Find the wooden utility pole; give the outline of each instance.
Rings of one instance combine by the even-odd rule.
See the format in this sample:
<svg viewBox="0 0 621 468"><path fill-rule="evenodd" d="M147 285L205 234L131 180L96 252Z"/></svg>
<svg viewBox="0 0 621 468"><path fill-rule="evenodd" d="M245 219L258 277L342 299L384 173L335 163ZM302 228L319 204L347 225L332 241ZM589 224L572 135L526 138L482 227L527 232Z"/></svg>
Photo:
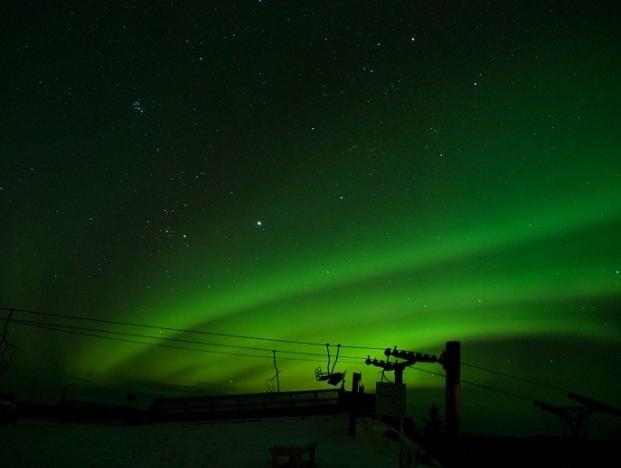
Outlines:
<svg viewBox="0 0 621 468"><path fill-rule="evenodd" d="M356 419L359 408L358 409L359 401L359 385L362 376L361 373L353 373L352 388L350 404L350 411L348 423L348 435L352 437L356 435Z"/></svg>
<svg viewBox="0 0 621 468"><path fill-rule="evenodd" d="M403 384L403 373L405 365L395 366L395 384Z"/></svg>
<svg viewBox="0 0 621 468"><path fill-rule="evenodd" d="M443 357L443 364L446 374L445 399L446 425L447 435L450 437L455 437L459 434L460 418L460 341L448 341L445 350Z"/></svg>

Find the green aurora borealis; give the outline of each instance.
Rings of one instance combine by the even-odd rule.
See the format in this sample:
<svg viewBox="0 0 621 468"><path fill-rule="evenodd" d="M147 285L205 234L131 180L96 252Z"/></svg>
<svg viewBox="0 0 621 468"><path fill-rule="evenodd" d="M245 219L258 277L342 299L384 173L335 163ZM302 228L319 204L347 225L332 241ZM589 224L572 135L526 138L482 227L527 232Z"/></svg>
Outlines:
<svg viewBox="0 0 621 468"><path fill-rule="evenodd" d="M0 212L4 227L0 234L0 306L242 335L440 352L446 340L462 340L464 361L557 385L620 405L621 300L621 72L616 14L604 4L571 9L561 1L526 7L521 2L473 5L454 2L339 2L222 2L218 5L155 2L124 8L69 2L45 8L22 5L10 9L14 23L3 32L2 131L0 138ZM11 326L10 339L16 344L15 361L21 373L60 383L74 379L132 385L198 386L199 391L264 391L273 374L270 351L261 359L158 348ZM495 416L515 417L514 401L463 387L466 428L496 427L477 413L493 400ZM315 362L279 361L282 389L316 388L312 370L326 360L318 355ZM442 379L409 370L406 383L441 402ZM208 342L323 353L322 348L191 336ZM464 378L541 396L540 390L464 370ZM338 368L363 372L363 383L370 389L380 373L345 358ZM342 354L366 357L368 351L347 349ZM21 377L8 375L5 382L18 382Z"/></svg>

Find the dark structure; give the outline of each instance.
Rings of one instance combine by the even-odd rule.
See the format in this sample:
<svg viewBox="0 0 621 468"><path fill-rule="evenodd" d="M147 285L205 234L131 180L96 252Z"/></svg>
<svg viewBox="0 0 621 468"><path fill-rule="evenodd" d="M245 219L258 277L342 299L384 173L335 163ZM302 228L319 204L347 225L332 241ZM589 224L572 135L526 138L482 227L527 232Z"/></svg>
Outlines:
<svg viewBox="0 0 621 468"><path fill-rule="evenodd" d="M339 343L337 346L337 350L334 362L333 362L331 366L331 361L330 344L326 344L327 356L327 366L325 374L322 370L320 366L315 369L315 379L318 381L324 381L331 385L335 386L340 383L344 383L345 372L335 372L335 367L338 361L340 350L341 345Z"/></svg>
<svg viewBox="0 0 621 468"><path fill-rule="evenodd" d="M419 362L438 363L442 365L446 374L445 398L446 414L446 432L449 437L455 437L459 434L460 384L460 365L461 359L460 342L456 341L450 341L446 343L445 351L439 357L427 354L400 350L387 348L384 353L387 358L394 357L402 360L393 362L367 358L365 363L389 371L395 371L395 384L403 383L403 373L405 369Z"/></svg>
<svg viewBox="0 0 621 468"><path fill-rule="evenodd" d="M555 406L539 401L534 401L534 405L544 411L557 416L561 421L562 432L564 437L575 439L582 438L586 439L588 436L587 424L588 418L593 412L600 412L621 418L621 410L611 405L573 392L568 392L567 397L582 404L582 406Z"/></svg>
<svg viewBox="0 0 621 468"><path fill-rule="evenodd" d="M256 393L232 395L207 396L176 398L162 398L154 400L149 410L152 420L204 420L253 417L286 416L314 414L330 414L350 411L355 405L359 412L373 413L375 404L375 395L348 392L341 389L330 389L271 393Z"/></svg>
<svg viewBox="0 0 621 468"><path fill-rule="evenodd" d="M459 434L460 424L459 414L460 410L460 342L456 341L451 341L446 343L446 347L445 351L441 357L441 362L445 370L446 375L445 384L446 425L446 432L449 437L454 437Z"/></svg>
<svg viewBox="0 0 621 468"><path fill-rule="evenodd" d="M279 462L280 457L287 457L288 459L286 467L299 468L305 467L310 468L315 468L315 451L317 443L313 443L304 445L290 446L278 445L270 448L269 450L272 460L272 467L275 468L282 466ZM308 454L308 461L303 460L304 454Z"/></svg>
<svg viewBox="0 0 621 468"><path fill-rule="evenodd" d="M555 406L535 400L534 405L547 413L553 414L560 417L563 434L564 437L579 438L587 438L587 429L586 422L591 412L589 409L582 406Z"/></svg>

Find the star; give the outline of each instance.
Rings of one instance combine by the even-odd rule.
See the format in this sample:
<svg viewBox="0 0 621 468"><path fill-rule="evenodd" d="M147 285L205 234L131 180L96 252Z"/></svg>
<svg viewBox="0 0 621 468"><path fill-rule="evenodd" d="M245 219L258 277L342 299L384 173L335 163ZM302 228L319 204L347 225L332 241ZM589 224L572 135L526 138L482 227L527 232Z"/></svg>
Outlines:
<svg viewBox="0 0 621 468"><path fill-rule="evenodd" d="M258 220L257 219L256 224L258 227L262 227L263 223L262 220Z"/></svg>

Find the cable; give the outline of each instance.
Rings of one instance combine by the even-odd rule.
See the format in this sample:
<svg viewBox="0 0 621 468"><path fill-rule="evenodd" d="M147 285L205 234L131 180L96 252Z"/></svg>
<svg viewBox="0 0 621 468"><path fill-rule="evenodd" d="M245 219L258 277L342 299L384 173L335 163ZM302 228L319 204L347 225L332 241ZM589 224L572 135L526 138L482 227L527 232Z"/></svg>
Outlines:
<svg viewBox="0 0 621 468"><path fill-rule="evenodd" d="M523 395L501 389L494 387L486 385L480 384L462 379L461 383L479 388L485 390L491 391L524 400L531 401L535 401L538 399ZM446 378L446 375L414 367L410 367L410 369L440 377Z"/></svg>
<svg viewBox="0 0 621 468"><path fill-rule="evenodd" d="M329 375L330 371L330 363L331 359L330 350L330 344L328 343L326 343L327 357L327 371L326 371Z"/></svg>
<svg viewBox="0 0 621 468"><path fill-rule="evenodd" d="M114 334L124 336L162 340L193 344L199 344L209 346L225 347L239 349L258 351L272 352L272 349L237 345L220 343L214 343L196 340L158 336L149 335L129 332L125 332L95 328L77 326L38 321L18 320L14 320L14 323L26 325L41 325L88 332ZM279 353L313 356L323 356L319 353L277 349ZM354 356L342 356L346 358L362 360L365 358Z"/></svg>
<svg viewBox="0 0 621 468"><path fill-rule="evenodd" d="M373 350L377 350L384 351L386 348L362 346L348 345L341 345L342 348L354 349Z"/></svg>
<svg viewBox="0 0 621 468"><path fill-rule="evenodd" d="M207 343L193 340L179 339L167 337L157 337L150 335L144 335L126 332L121 332L68 325L51 324L47 322L38 322L23 320L12 320L12 323L35 328L49 330L81 336L91 337L121 342L214 354L259 358L275 359L276 350L272 350L273 356L267 356L244 353L217 351L159 343L153 343L97 334L98 333L106 333L155 339L217 346L221 344ZM297 344L325 346L324 344L291 340L282 340L247 336L180 329L169 327L160 327L134 323L47 313L14 309L0 308L0 310L8 310L12 313L5 319L5 330L13 312L23 312L39 315L90 321L119 325L134 326L144 328L154 328L165 330L235 338L252 339ZM535 401L538 399L527 396L461 379L462 383L486 390L528 401ZM501 372L488 369L468 363L462 363L463 365L507 377L556 390L565 391L565 389L522 378ZM281 357L282 360L313 362L323 362L311 359ZM221 345L243 349L265 351L265 348L256 348L233 345ZM445 375L413 367L409 368L436 376L445 377ZM368 349L384 349L347 346L342 346L347 348ZM290 351L282 351L294 354L319 354ZM358 357L348 357L354 359L365 359ZM6 344L6 338L2 339Z"/></svg>
<svg viewBox="0 0 621 468"><path fill-rule="evenodd" d="M330 373L334 373L334 370L339 358L339 356L341 345L339 344L337 344L337 350L334 362L331 370L329 368L328 371Z"/></svg>
<svg viewBox="0 0 621 468"><path fill-rule="evenodd" d="M294 340L276 339L224 333L203 331L153 325L104 319L98 319L89 317L64 314L49 313L23 309L11 308L0 308L0 310L11 311L36 315L60 318L76 320L80 320L117 325L164 330L180 332L225 337L231 338L248 339L304 345L315 346L325 346L320 343Z"/></svg>
<svg viewBox="0 0 621 468"><path fill-rule="evenodd" d="M89 317L64 314L49 313L24 309L0 307L0 310L17 312L43 316L61 318L65 319L89 321L116 325L172 331L184 333L188 333L224 337L229 338L246 339L273 342L311 346L325 346L325 343L306 341L282 339L271 338L215 332L203 331L161 326L132 322L128 322L104 319L98 319ZM345 348L356 349L383 350L386 348L371 347L348 345L341 345Z"/></svg>
<svg viewBox="0 0 621 468"><path fill-rule="evenodd" d="M428 374L438 377L444 377L445 379L446 375L444 374L438 373L431 371L426 370L411 366L412 367L407 367L410 369Z"/></svg>
<svg viewBox="0 0 621 468"><path fill-rule="evenodd" d="M265 356L252 354L231 352L207 350L203 349L180 346L157 343L153 343L141 341L102 335L91 333L70 330L52 326L42 325L38 325L16 322L22 325L41 329L45 329L82 336L94 337L104 339L121 342L138 344L191 351L201 352L205 353L237 356L259 358L264 358L271 359L271 356ZM316 362L322 362L322 361L300 358L293 358L281 357L280 359L293 361Z"/></svg>
<svg viewBox="0 0 621 468"><path fill-rule="evenodd" d="M520 399L532 402L538 399L527 396L508 391L489 386L476 383L464 380L461 380L461 384L462 383L476 387L482 389L491 391L509 396Z"/></svg>
<svg viewBox="0 0 621 468"><path fill-rule="evenodd" d="M462 366L470 367L478 370L490 373L508 378L538 386L565 393L567 393L571 391L561 387L540 382L526 378L516 376L499 371L482 367L471 363L461 362Z"/></svg>

